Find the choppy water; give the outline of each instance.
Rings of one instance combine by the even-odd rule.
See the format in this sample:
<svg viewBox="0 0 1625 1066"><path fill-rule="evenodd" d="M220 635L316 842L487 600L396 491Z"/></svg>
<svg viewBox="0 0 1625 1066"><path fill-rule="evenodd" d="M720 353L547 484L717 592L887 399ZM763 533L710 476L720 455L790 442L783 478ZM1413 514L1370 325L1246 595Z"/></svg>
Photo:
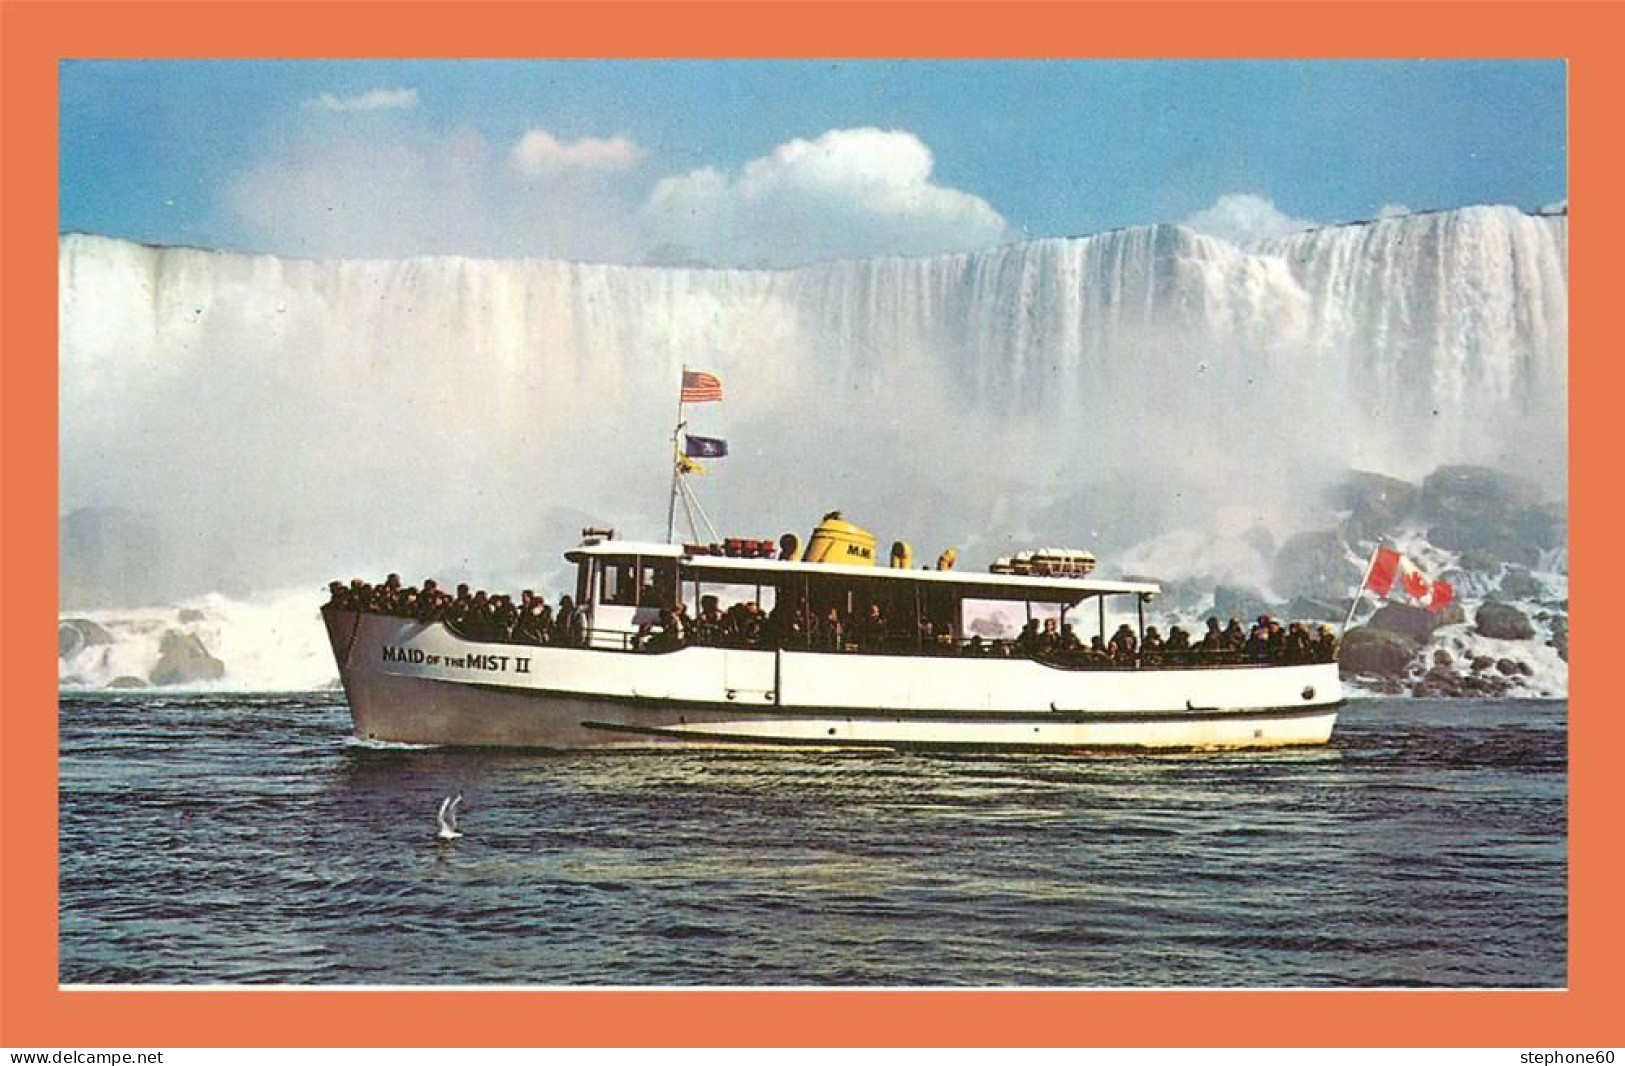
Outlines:
<svg viewBox="0 0 1625 1066"><path fill-rule="evenodd" d="M64 693L61 708L61 978L64 982L672 985L1563 986L1566 972L1566 703L1370 700L1349 705L1329 748L1255 753L1080 757L695 753L587 755L365 748L348 739L348 714L338 695L170 696ZM436 843L434 814L443 795L464 792L462 840Z"/></svg>

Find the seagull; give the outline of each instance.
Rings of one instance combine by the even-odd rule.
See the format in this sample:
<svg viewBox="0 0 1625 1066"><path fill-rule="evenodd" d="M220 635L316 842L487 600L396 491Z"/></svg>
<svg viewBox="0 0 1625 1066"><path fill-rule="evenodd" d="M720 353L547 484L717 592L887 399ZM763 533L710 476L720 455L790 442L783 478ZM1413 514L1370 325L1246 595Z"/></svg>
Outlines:
<svg viewBox="0 0 1625 1066"><path fill-rule="evenodd" d="M448 797L443 800L439 810L438 817L439 828L436 839L443 841L455 840L463 835L457 828L455 809L462 799L461 792L454 797Z"/></svg>

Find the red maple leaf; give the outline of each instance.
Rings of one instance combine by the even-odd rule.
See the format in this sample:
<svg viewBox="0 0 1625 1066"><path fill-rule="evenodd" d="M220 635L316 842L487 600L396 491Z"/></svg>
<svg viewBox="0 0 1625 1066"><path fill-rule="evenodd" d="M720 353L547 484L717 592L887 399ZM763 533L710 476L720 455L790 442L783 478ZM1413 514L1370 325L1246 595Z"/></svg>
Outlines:
<svg viewBox="0 0 1625 1066"><path fill-rule="evenodd" d="M1431 589L1430 581L1419 571L1414 569L1407 569L1402 576L1405 593L1413 599L1423 599L1429 596Z"/></svg>

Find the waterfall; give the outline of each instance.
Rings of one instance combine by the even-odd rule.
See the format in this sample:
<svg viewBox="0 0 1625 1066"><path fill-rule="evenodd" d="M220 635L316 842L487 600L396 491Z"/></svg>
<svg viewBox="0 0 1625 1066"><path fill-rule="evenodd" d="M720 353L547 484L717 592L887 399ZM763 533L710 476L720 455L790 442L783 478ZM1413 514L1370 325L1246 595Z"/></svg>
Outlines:
<svg viewBox="0 0 1625 1066"><path fill-rule="evenodd" d="M206 592L279 588L351 573L497 582L558 573L558 551L589 520L652 539L662 533L678 370L684 363L718 374L727 399L687 410L693 432L728 438L732 453L695 486L725 532L754 537L805 529L831 507L930 556L957 543L976 566L1023 537L1109 550L1234 512L1284 532L1313 519L1325 480L1352 466L1416 480L1443 462L1481 462L1540 480L1560 499L1567 468L1567 217L1479 207L1319 229L1245 248L1169 225L1018 243L966 254L822 263L779 272L449 258L314 261L140 245L96 236L64 235L59 247L63 601L89 606L158 602Z"/></svg>

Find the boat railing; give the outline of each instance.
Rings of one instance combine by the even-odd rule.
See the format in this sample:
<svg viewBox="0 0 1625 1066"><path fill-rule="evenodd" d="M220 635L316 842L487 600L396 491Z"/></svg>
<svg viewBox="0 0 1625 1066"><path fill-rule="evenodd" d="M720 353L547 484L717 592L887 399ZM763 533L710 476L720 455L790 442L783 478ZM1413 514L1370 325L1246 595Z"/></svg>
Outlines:
<svg viewBox="0 0 1625 1066"><path fill-rule="evenodd" d="M991 660L1030 660L1056 669L1114 671L1151 669L1164 670L1300 665L1335 661L1335 653L1256 655L1240 649L1206 650L1196 648L1141 651L1131 655L1115 656L1084 647L1026 649L1017 640L1001 638L983 642L978 638L958 639L939 634L928 639L902 636L871 637L854 640L761 639L753 641L740 639L694 640L685 645L752 650L778 650L815 653L946 658L983 658ZM680 646L669 642L640 648L635 642L628 647L641 651L673 651Z"/></svg>
<svg viewBox="0 0 1625 1066"><path fill-rule="evenodd" d="M867 634L854 639L825 637L810 639L799 633L781 641L768 633L754 639L729 634L715 639L695 638L680 642L659 631L644 634L617 628L576 628L566 640L550 638L540 642L465 633L442 620L448 631L461 639L493 644L566 647L618 653L659 654L695 647L830 654L1033 661L1049 668L1078 671L1176 670L1301 665L1336 661L1335 647L1329 655L1318 647L1308 654L1257 655L1242 649L1205 650L1198 648L1141 650L1129 655L1114 655L1086 647L1026 648L1018 638L955 638L946 634L912 636Z"/></svg>

